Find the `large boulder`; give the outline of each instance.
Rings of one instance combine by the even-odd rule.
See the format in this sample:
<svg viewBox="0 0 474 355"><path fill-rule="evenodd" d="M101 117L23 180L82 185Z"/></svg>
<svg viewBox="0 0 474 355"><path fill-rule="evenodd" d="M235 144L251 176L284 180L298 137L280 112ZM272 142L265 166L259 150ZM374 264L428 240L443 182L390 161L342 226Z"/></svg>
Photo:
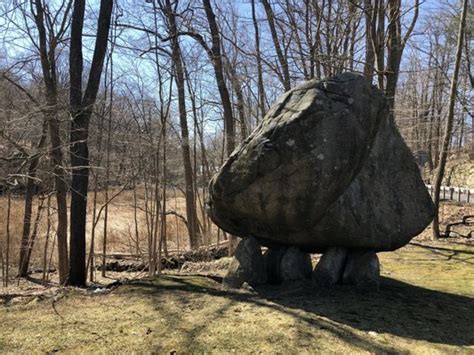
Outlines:
<svg viewBox="0 0 474 355"><path fill-rule="evenodd" d="M328 244L350 248L361 248L379 251L389 251L397 249L405 245L415 236L422 232L431 221L434 215L434 207L430 196L421 178L418 167L411 153L390 118L386 116L382 121L371 152L359 173L343 194L328 209L325 215L312 230L314 239L323 244Z"/></svg>
<svg viewBox="0 0 474 355"><path fill-rule="evenodd" d="M216 224L228 232L244 238L254 236L260 244L270 247L295 246L305 251L321 252L331 247L341 247L382 251L393 250L404 245L431 221L434 209L413 157L390 118L386 101L382 93L359 75L345 73L322 81L311 80L287 92L274 104L261 123L233 153L210 182L210 193L207 205L208 213Z"/></svg>

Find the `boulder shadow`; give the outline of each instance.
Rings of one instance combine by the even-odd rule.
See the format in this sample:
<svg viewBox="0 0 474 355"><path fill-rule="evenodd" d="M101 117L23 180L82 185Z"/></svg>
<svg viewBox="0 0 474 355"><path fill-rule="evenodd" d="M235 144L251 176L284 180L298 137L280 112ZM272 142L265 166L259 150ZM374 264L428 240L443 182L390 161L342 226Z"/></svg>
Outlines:
<svg viewBox="0 0 474 355"><path fill-rule="evenodd" d="M348 286L337 286L331 289L320 289L301 283L276 286L264 286L258 288L258 294L267 300L290 309L297 309L341 323L362 331L381 333L386 333L406 338L456 346L474 346L474 333L472 329L474 322L474 298L424 288L412 285L390 278L382 277L380 291L376 292L360 292Z"/></svg>
<svg viewBox="0 0 474 355"><path fill-rule="evenodd" d="M324 329L341 338L351 339L351 343L356 347L369 352L398 352L390 345L386 346L364 336L358 335L350 330L338 327L336 323L348 326L353 329L365 332L384 333L408 339L426 341L431 343L458 346L474 346L474 333L472 329L474 318L474 297L452 294L416 286L394 279L382 277L379 291L361 293L350 286L337 286L330 289L312 287L310 281L288 283L280 285L263 285L251 291L227 289L223 290L220 285L222 278L218 276L200 275L173 276L169 275L150 280L132 281L133 287L125 291L135 295L139 294L151 296L158 306L163 304L161 297L169 292L178 293L181 301L186 304L190 302L189 296L207 295L227 298L231 301L227 307L241 303L249 303L288 314L316 329ZM201 325L201 332L205 331L207 322ZM212 315L217 319L222 318L222 313ZM176 314L174 319L179 319L180 315Z"/></svg>

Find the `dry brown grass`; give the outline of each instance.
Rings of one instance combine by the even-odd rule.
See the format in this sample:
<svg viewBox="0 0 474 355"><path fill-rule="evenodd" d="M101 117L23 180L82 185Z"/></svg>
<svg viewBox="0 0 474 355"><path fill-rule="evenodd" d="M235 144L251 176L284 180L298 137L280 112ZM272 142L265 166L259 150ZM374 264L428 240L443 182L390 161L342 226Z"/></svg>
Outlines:
<svg viewBox="0 0 474 355"><path fill-rule="evenodd" d="M136 254L134 206L134 194L132 190L124 190L110 202L109 207L107 229L107 237L108 253L123 253ZM24 201L22 196L12 196L11 207L10 234L10 263L12 270L17 267L23 223ZM187 229L185 223L176 216L170 214L167 218L167 245L169 250L184 250L189 247ZM144 189L139 187L136 191L137 205L137 223L140 253L147 255L147 225L145 213L145 194ZM46 239L47 221L46 213L43 213L39 226L38 236L33 250L31 264L32 269L41 268L44 249ZM185 208L185 199L179 191L170 190L167 199L167 210L173 210L184 216L186 215ZM6 196L0 196L0 243L6 248L6 212L7 200ZM56 250L52 251L51 249L55 234L56 221L55 202L54 196L51 201L52 213L48 255L52 255L52 265L56 264ZM104 212L103 210L95 229L95 253L101 253L104 233ZM94 194L90 192L88 198L87 225L87 232L88 252L92 233L93 201ZM216 243L216 232L217 228L213 225L213 230L204 237L206 243ZM105 202L105 192L101 191L97 195L97 210L98 212ZM33 218L35 217L39 199L34 199ZM110 190L109 198L115 194L117 190ZM199 208L198 216L202 222L202 212Z"/></svg>

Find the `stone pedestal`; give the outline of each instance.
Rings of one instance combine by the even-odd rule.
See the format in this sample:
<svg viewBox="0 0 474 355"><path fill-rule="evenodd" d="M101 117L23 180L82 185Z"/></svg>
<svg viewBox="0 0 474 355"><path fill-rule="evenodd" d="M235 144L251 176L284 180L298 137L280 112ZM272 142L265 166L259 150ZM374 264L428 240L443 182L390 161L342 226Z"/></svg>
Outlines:
<svg viewBox="0 0 474 355"><path fill-rule="evenodd" d="M334 248L329 248L322 256L313 273L313 281L318 286L329 287L338 284L354 285L357 289L364 290L378 290L380 282L380 269L378 257L374 251L368 250L349 250L345 248L336 247Z"/></svg>
<svg viewBox="0 0 474 355"><path fill-rule="evenodd" d="M288 281L293 281L305 279L310 279L312 274L312 266L310 254L302 252L298 247L282 247L270 248L262 255L260 245L255 238L245 238L238 244L235 254L228 271L223 281L223 286L230 288L239 288L245 283L253 287L264 283L277 284Z"/></svg>
<svg viewBox="0 0 474 355"><path fill-rule="evenodd" d="M277 284L287 281L294 281L304 279L311 279L312 267L310 254L302 252L298 247L277 247L275 248L269 248L264 255L267 273L267 277L268 283Z"/></svg>
<svg viewBox="0 0 474 355"><path fill-rule="evenodd" d="M261 247L255 238L250 237L241 240L237 247L232 261L228 271L223 280L223 286L231 288L240 288L244 282L248 283L251 287L266 283L267 279L264 259L261 251Z"/></svg>
<svg viewBox="0 0 474 355"><path fill-rule="evenodd" d="M353 251L348 254L346 262L342 280L344 284L355 285L358 289L367 290L378 290L380 283L380 269L379 260L375 252L371 251Z"/></svg>
<svg viewBox="0 0 474 355"><path fill-rule="evenodd" d="M267 279L268 283L273 284L278 284L282 282L281 271L281 261L287 249L286 247L277 247L273 248L268 248L264 255L265 262L267 275Z"/></svg>
<svg viewBox="0 0 474 355"><path fill-rule="evenodd" d="M334 285L338 283L342 278L343 273L346 260L348 252L346 248L338 247L334 247L332 248L328 248L321 258L319 262L316 266L313 275L313 279L315 283L320 286L329 287Z"/></svg>
<svg viewBox="0 0 474 355"><path fill-rule="evenodd" d="M312 271L312 266L310 254L302 252L299 248L295 247L291 247L286 250L282 258L280 266L281 270L281 278L283 282L288 281L293 281L305 279L311 279Z"/></svg>

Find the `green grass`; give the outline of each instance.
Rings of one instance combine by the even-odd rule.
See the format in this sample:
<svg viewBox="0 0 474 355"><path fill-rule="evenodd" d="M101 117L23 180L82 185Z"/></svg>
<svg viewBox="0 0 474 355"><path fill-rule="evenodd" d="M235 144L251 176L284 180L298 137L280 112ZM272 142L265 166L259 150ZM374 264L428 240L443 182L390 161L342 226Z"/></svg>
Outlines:
<svg viewBox="0 0 474 355"><path fill-rule="evenodd" d="M330 290L315 289L304 283L259 288L256 293L222 291L218 282L206 277L169 275L158 278L135 281L104 295L94 295L72 290L65 292L64 297L56 301L49 299L32 301L28 304L4 306L0 309L0 352L96 352L105 353L156 352L161 353L178 352L251 353L349 352L354 353L381 352L448 353L457 352L474 353L474 278L472 272L474 261L474 247L444 243L433 246L410 245L396 252L380 254L383 277L380 292L360 293L343 286Z"/></svg>

